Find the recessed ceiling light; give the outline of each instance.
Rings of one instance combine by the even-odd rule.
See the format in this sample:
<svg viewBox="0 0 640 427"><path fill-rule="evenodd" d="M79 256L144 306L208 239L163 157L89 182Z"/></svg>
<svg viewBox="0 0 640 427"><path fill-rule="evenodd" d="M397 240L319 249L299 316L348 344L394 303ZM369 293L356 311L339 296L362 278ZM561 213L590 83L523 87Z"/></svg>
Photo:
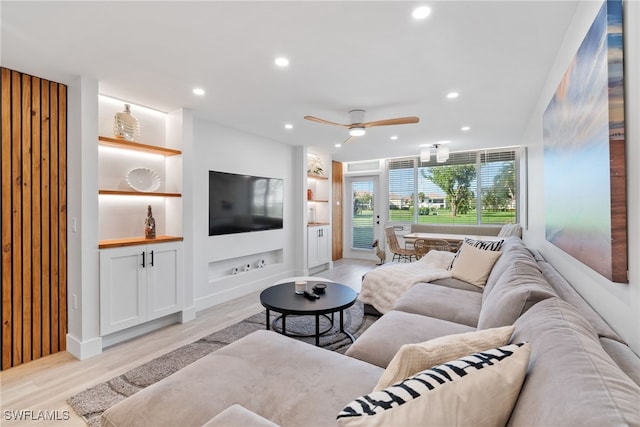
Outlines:
<svg viewBox="0 0 640 427"><path fill-rule="evenodd" d="M470 126L464 126L460 128L462 129L460 130L465 131L469 131L471 129Z"/></svg>
<svg viewBox="0 0 640 427"><path fill-rule="evenodd" d="M205 92L204 89L200 88L194 88L192 91L195 95L202 96L206 93Z"/></svg>
<svg viewBox="0 0 640 427"><path fill-rule="evenodd" d="M274 60L274 62L275 64L280 67L285 67L289 65L289 61L287 58L283 57L279 57Z"/></svg>
<svg viewBox="0 0 640 427"><path fill-rule="evenodd" d="M450 99L454 99L458 97L459 97L460 94L457 92L451 92L447 94L447 98Z"/></svg>
<svg viewBox="0 0 640 427"><path fill-rule="evenodd" d="M422 6L415 8L412 13L413 18L419 20L425 19L429 16L431 12L431 8L427 6Z"/></svg>
<svg viewBox="0 0 640 427"><path fill-rule="evenodd" d="M398 136L394 135L389 138L392 140L397 140L398 138Z"/></svg>
<svg viewBox="0 0 640 427"><path fill-rule="evenodd" d="M285 129L293 129L293 125L290 123L286 123L284 126Z"/></svg>
<svg viewBox="0 0 640 427"><path fill-rule="evenodd" d="M340 148L342 145L343 144L337 143L335 145L336 148Z"/></svg>

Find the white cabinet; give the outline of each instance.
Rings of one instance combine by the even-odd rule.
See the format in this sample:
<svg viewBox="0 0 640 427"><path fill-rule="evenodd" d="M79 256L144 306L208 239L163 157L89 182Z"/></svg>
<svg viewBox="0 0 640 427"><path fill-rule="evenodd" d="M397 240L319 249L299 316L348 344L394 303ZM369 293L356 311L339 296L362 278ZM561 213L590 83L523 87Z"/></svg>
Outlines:
<svg viewBox="0 0 640 427"><path fill-rule="evenodd" d="M331 229L329 225L323 226L308 227L307 232L307 242L308 246L307 257L307 267L310 268L327 263L331 261Z"/></svg>
<svg viewBox="0 0 640 427"><path fill-rule="evenodd" d="M182 310L183 304L182 261L182 242L171 242L119 247L100 250L100 323L101 335L105 335L118 331Z"/></svg>

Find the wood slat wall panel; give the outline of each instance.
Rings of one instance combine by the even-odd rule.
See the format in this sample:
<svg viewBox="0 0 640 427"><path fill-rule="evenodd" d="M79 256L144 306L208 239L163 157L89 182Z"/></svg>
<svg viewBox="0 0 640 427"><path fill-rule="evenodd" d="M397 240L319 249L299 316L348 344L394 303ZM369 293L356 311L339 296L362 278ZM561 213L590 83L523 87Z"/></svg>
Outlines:
<svg viewBox="0 0 640 427"><path fill-rule="evenodd" d="M2 213L1 221L2 257L2 301L0 345L2 349L1 368L6 369L66 348L67 316L66 288L67 284L66 151L66 127L67 86L7 69L1 67L0 100L0 113L2 126L0 160L2 167L0 178Z"/></svg>
<svg viewBox="0 0 640 427"><path fill-rule="evenodd" d="M34 220L32 223L32 261L34 266L41 266L42 262L41 223L42 223L41 184L41 135L40 131L41 111L41 96L40 87L41 83L39 78L33 76L32 81L32 124L31 128L32 138L32 191L31 195L32 201L32 212L34 218L40 217L40 221ZM42 338L41 327L42 323L41 300L42 276L40 268L32 268L32 343L33 359L39 359L42 355Z"/></svg>
<svg viewBox="0 0 640 427"><path fill-rule="evenodd" d="M12 348L12 311L13 305L11 288L13 259L11 242L12 238L11 229L12 204L11 171L10 165L11 159L11 87L9 83L11 76L10 70L2 68L0 72L1 76L0 85L0 112L2 128L1 133L2 144L0 161L2 165L0 178L2 193L2 272L2 346L2 361L1 368L6 369L12 365L12 355L10 351L5 351L5 348Z"/></svg>
<svg viewBox="0 0 640 427"><path fill-rule="evenodd" d="M16 360L22 362L22 279L21 275L22 265L21 214L21 200L22 190L20 173L21 169L21 121L20 96L21 82L19 73L12 71L11 81L12 89L12 138L11 142L12 158L11 168L12 172L12 240L13 266L12 279L13 309L13 366Z"/></svg>
<svg viewBox="0 0 640 427"><path fill-rule="evenodd" d="M50 150L50 127L49 112L50 108L49 85L46 81L41 84L42 93L41 104L41 153L41 176L42 238L42 283L41 287L42 291L41 303L42 317L42 340L43 356L51 354L51 335L50 331L51 325L50 320L51 316L50 307L50 247L51 243L50 236L50 213L49 196L50 182L49 178L50 170L49 154Z"/></svg>
<svg viewBox="0 0 640 427"><path fill-rule="evenodd" d="M21 192L22 200L22 292L22 331L23 363L32 360L32 301L31 297L32 259L31 247L32 243L31 180L31 79L29 75L22 74L21 125L22 168L21 172L22 182L22 188Z"/></svg>
<svg viewBox="0 0 640 427"><path fill-rule="evenodd" d="M58 332L59 351L66 350L67 318L67 210L67 184L66 163L67 155L66 151L67 143L67 118L66 114L67 108L67 89L65 85L59 84L58 107L58 123L59 159L58 163L59 183L58 187L59 195L59 234L58 243L59 247L58 252L59 286L58 323L59 334Z"/></svg>
<svg viewBox="0 0 640 427"><path fill-rule="evenodd" d="M57 112L58 96L58 88L56 83L50 81L50 160L51 164L50 175L50 189L49 198L50 204L51 226L50 230L51 236L51 306L51 352L55 353L59 351L58 341L59 335L57 310L59 301L58 296L59 289L58 284L59 277L58 264L59 212L58 195L58 146L59 142L58 138L57 125L58 116Z"/></svg>

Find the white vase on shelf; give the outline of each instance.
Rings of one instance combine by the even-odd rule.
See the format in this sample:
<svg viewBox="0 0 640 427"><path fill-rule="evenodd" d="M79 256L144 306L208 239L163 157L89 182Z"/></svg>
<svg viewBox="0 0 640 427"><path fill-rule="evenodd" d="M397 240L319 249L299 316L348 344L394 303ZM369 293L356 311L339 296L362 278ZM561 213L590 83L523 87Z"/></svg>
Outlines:
<svg viewBox="0 0 640 427"><path fill-rule="evenodd" d="M114 137L118 139L123 139L129 141L140 141L140 125L138 119L131 114L130 104L124 104L124 111L116 113L114 117L113 129Z"/></svg>

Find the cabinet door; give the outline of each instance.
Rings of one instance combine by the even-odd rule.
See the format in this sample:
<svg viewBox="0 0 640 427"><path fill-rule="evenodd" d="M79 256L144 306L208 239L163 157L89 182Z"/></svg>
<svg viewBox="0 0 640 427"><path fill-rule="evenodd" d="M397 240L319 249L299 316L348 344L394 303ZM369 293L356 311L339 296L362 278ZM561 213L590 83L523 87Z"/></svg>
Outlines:
<svg viewBox="0 0 640 427"><path fill-rule="evenodd" d="M108 249L100 250L100 333L104 335L136 325L145 321L147 317L146 292L146 271L143 265L143 257L146 265L145 248L140 246Z"/></svg>
<svg viewBox="0 0 640 427"><path fill-rule="evenodd" d="M330 228L324 226L319 228L318 244L317 255L318 260L318 264L326 263L331 260L331 241Z"/></svg>
<svg viewBox="0 0 640 427"><path fill-rule="evenodd" d="M147 257L149 261L147 269L148 320L150 320L182 310L183 300L182 271L182 243L168 243L166 244L155 244L147 246Z"/></svg>
<svg viewBox="0 0 640 427"><path fill-rule="evenodd" d="M319 227L311 227L307 229L307 265L309 268L315 266L319 264L318 257L319 256L318 251Z"/></svg>

